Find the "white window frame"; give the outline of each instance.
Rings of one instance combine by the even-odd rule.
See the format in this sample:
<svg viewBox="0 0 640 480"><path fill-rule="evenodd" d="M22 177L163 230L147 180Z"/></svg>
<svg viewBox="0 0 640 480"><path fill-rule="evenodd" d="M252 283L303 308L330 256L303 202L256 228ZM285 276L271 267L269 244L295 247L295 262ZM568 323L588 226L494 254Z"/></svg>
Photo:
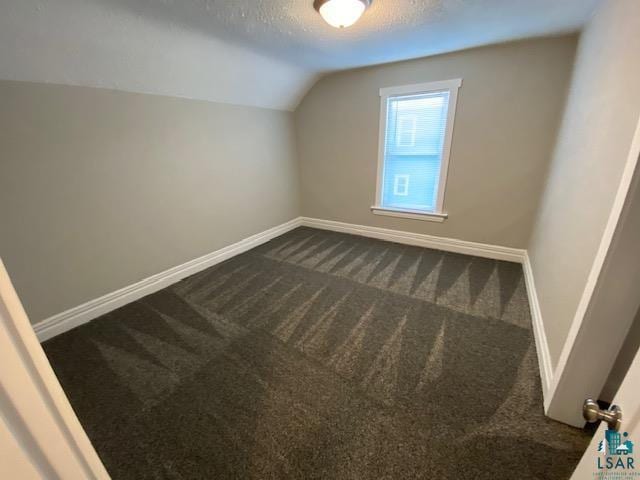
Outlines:
<svg viewBox="0 0 640 480"><path fill-rule="evenodd" d="M409 175L405 174L396 174L394 177L394 195L399 196L408 196L409 190ZM403 187L401 192L400 186ZM401 184L400 180L404 180Z"/></svg>
<svg viewBox="0 0 640 480"><path fill-rule="evenodd" d="M371 207L372 213L397 217L439 222L443 222L448 216L444 211L445 192L453 134L458 92L462 84L462 78L448 80L384 88L380 89L381 104L380 115L379 145L375 204ZM449 101L446 127L442 154L440 175L438 181L438 193L436 205L433 211L411 210L407 209L383 207L382 201L384 174L384 164L387 118L388 98L415 94L434 93L449 91Z"/></svg>

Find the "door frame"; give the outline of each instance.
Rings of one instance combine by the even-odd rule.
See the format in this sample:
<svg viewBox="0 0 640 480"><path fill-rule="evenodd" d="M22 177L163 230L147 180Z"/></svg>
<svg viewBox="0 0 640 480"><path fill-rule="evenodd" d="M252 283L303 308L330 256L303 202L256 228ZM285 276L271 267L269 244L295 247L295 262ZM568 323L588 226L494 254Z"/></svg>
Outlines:
<svg viewBox="0 0 640 480"><path fill-rule="evenodd" d="M585 425L581 415L583 398L597 398L601 392L625 339L640 304L640 299L637 294L637 287L640 283L640 262L630 261L625 251L634 241L640 244L640 122L639 118L615 199L583 293L566 339L545 400L545 412L549 417L577 427Z"/></svg>
<svg viewBox="0 0 640 480"><path fill-rule="evenodd" d="M9 434L13 439L12 445L21 451L21 456L9 456L10 464L3 463L3 473L24 471L26 458L40 478L72 480L109 480L109 476L73 410L58 381L37 338L0 258L0 418L4 432Z"/></svg>

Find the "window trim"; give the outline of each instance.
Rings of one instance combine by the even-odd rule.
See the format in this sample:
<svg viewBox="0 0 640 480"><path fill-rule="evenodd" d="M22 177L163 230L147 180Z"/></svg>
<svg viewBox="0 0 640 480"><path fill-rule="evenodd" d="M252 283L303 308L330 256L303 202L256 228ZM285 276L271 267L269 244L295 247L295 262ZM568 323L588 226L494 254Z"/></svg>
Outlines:
<svg viewBox="0 0 640 480"><path fill-rule="evenodd" d="M448 214L444 213L426 212L417 210L401 209L390 207L380 207L372 206L371 210L373 214L378 215L409 219L442 223L448 218Z"/></svg>
<svg viewBox="0 0 640 480"><path fill-rule="evenodd" d="M444 212L444 202L453 133L458 96L458 92L463 82L462 78L448 80L383 88L380 89L380 115L378 159L375 204L371 207L372 213L399 217L442 222L449 216ZM438 181L438 193L437 200L434 210L430 212L386 207L382 207L382 182L384 178L384 160L387 120L388 98L416 94L443 92L441 91L449 91L449 103L447 115L447 123L443 145L440 174Z"/></svg>

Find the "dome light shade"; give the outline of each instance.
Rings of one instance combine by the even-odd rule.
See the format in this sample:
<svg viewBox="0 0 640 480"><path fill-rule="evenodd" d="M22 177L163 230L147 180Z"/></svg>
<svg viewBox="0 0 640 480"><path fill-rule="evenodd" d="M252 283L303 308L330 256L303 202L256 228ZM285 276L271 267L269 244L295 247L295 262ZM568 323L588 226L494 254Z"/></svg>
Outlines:
<svg viewBox="0 0 640 480"><path fill-rule="evenodd" d="M353 25L361 16L365 10L370 4L370 0L316 0L315 7L326 22L330 25L337 28L344 28Z"/></svg>

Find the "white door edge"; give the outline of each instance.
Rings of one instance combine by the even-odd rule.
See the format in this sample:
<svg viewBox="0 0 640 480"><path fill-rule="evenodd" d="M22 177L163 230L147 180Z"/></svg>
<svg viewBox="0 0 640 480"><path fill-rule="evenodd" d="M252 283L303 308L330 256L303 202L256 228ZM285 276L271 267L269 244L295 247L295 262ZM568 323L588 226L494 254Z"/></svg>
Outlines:
<svg viewBox="0 0 640 480"><path fill-rule="evenodd" d="M10 463L3 462L3 473L24 469L24 458L28 459L41 478L58 478L66 480L101 480L110 478L66 397L43 351L5 269L0 259L0 414L7 431L13 438L13 444L22 451L22 456L10 457ZM20 478L15 475L5 478Z"/></svg>

